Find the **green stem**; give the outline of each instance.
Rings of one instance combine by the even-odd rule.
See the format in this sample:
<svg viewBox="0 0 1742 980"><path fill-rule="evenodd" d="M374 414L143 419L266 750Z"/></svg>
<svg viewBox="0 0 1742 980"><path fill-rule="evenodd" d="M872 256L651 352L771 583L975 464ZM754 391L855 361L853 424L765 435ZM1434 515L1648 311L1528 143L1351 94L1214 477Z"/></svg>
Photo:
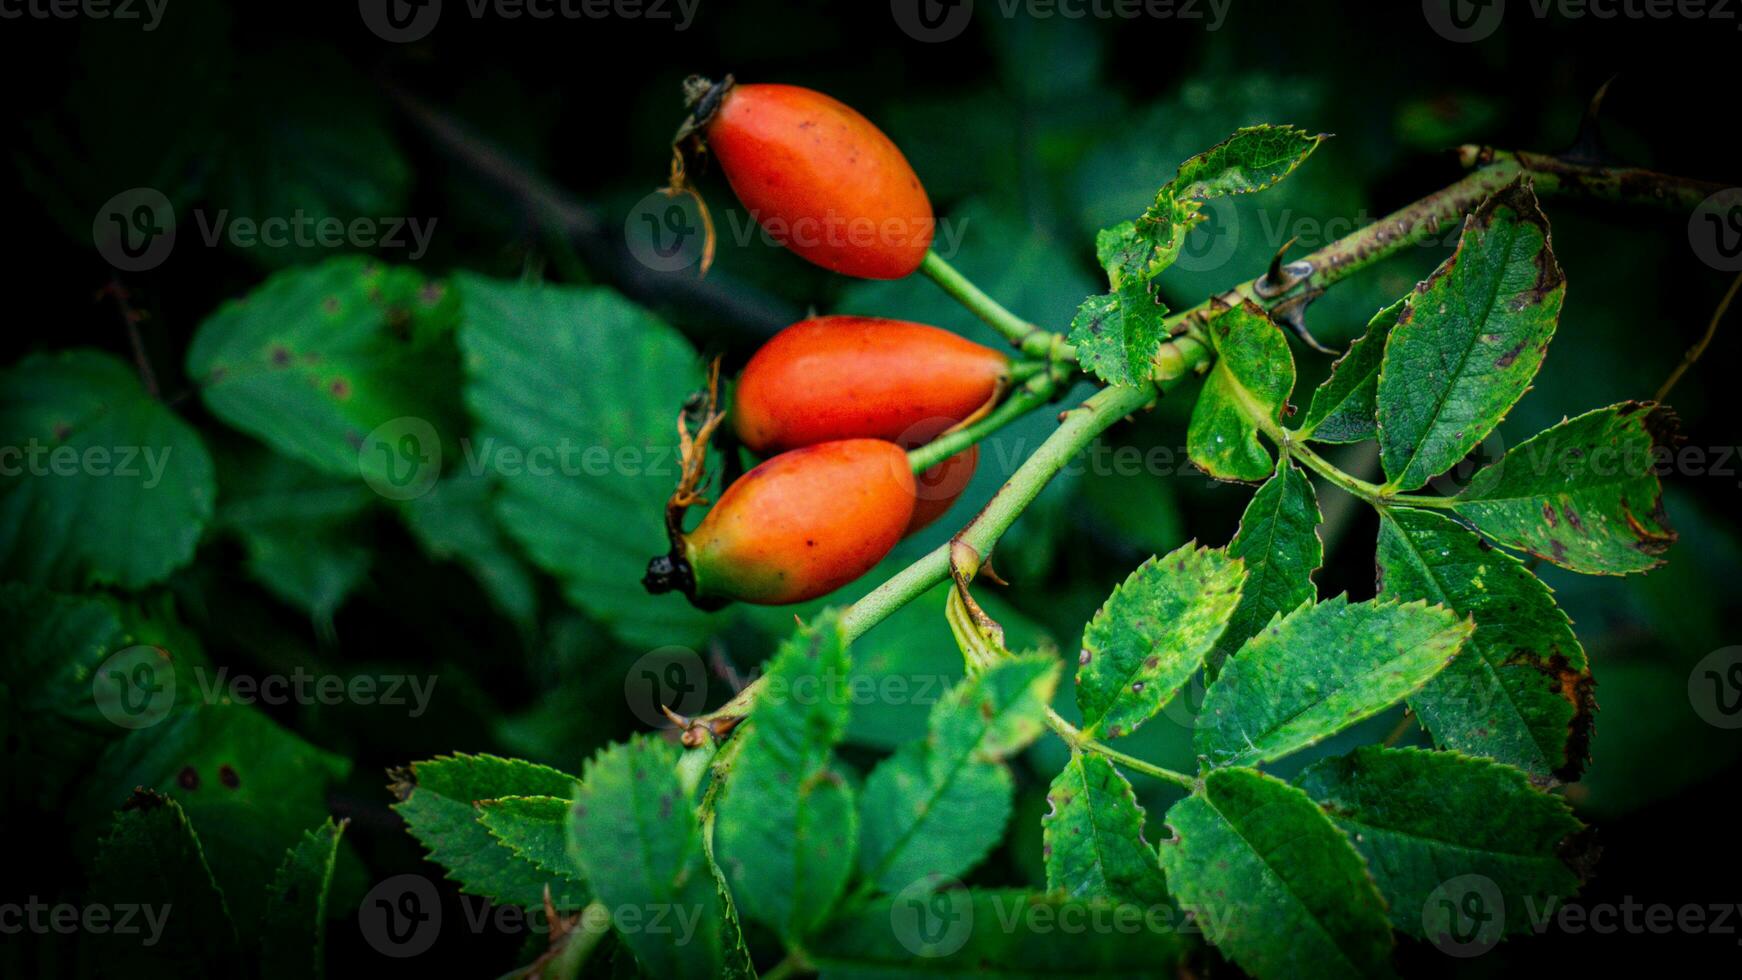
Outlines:
<svg viewBox="0 0 1742 980"><path fill-rule="evenodd" d="M948 433L908 453L911 469L917 474L978 443L999 429L1047 402L1056 390L1056 383L1051 376L1041 376L1008 397L996 408L978 421Z"/></svg>
<svg viewBox="0 0 1742 980"><path fill-rule="evenodd" d="M928 250L919 268L942 289L1029 356L1061 360L1063 337L1046 331L1014 314L981 290L934 252Z"/></svg>
<svg viewBox="0 0 1742 980"><path fill-rule="evenodd" d="M1127 768L1180 785L1189 791L1195 789L1196 781L1192 776L1152 764L1114 749L1085 735L1051 708L1047 707L1046 723L1062 739L1075 750L1101 755Z"/></svg>

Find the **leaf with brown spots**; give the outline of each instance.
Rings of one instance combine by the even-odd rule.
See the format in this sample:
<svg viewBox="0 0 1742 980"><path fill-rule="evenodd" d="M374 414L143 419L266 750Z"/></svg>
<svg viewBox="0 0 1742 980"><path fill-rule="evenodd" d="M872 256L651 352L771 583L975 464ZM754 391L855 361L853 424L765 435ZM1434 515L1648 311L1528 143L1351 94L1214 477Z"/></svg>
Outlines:
<svg viewBox="0 0 1742 980"><path fill-rule="evenodd" d="M1075 752L1048 789L1049 812L1043 817L1043 846L1048 889L1078 899L1108 898L1150 909L1166 901L1166 892L1156 852L1143 838L1144 810L1137 802L1132 787L1104 756Z"/></svg>
<svg viewBox="0 0 1742 980"><path fill-rule="evenodd" d="M1494 541L1527 552L1574 571L1590 574L1626 574L1654 569L1676 536L1663 509L1662 491L1657 471L1663 452L1676 441L1674 414L1650 402L1624 402L1567 420L1510 450L1504 457L1476 474L1454 503L1454 511Z"/></svg>
<svg viewBox="0 0 1742 980"><path fill-rule="evenodd" d="M1529 388L1555 331L1567 284L1550 245L1549 227L1527 178L1498 191L1467 218L1456 252L1415 289L1386 339L1377 387L1378 437L1389 488L1409 491L1451 468L1494 429Z"/></svg>

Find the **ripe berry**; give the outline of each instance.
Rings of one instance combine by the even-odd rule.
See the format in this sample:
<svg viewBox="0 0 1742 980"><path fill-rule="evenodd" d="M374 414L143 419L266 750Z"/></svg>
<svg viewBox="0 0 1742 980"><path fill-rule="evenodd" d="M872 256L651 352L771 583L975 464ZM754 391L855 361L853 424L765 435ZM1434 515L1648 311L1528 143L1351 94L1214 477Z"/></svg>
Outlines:
<svg viewBox="0 0 1742 980"><path fill-rule="evenodd" d="M910 536L934 522L949 510L966 489L976 469L979 452L979 446L972 446L928 468L916 476L916 500L913 515L902 537Z"/></svg>
<svg viewBox="0 0 1742 980"><path fill-rule="evenodd" d="M880 561L901 538L913 517L916 488L904 450L890 442L864 438L821 443L778 455L753 468L729 486L698 526L668 555L653 559L642 583L655 594L681 588L697 605L712 609L731 599L773 605L796 603L824 595L858 578Z"/></svg>
<svg viewBox="0 0 1742 980"><path fill-rule="evenodd" d="M696 114L683 132L700 131L737 196L764 228L800 257L832 271L869 279L896 279L918 268L932 241L935 218L926 192L905 157L886 135L854 109L817 91L795 86L771 84L734 85L729 77L723 85L697 92Z"/></svg>
<svg viewBox="0 0 1742 980"><path fill-rule="evenodd" d="M854 316L825 316L802 321L782 330L753 356L740 377L729 416L743 445L762 455L836 439L883 438L911 449L986 406L1008 381L1009 363L1004 354L935 327L904 321Z"/></svg>

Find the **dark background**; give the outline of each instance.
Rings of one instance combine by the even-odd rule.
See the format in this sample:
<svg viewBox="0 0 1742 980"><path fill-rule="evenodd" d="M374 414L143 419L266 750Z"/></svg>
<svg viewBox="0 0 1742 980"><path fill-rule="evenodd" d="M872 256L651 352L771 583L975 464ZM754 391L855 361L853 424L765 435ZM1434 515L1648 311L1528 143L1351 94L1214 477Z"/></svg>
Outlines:
<svg viewBox="0 0 1742 980"><path fill-rule="evenodd" d="M929 45L903 34L886 3L700 1L695 21L476 18L457 0L423 41L393 46L369 32L354 4L236 4L171 0L159 28L37 17L0 21L0 75L8 93L10 329L0 336L0 362L34 351L89 346L132 357L115 307L97 292L116 276L91 246L90 219L111 195L136 186L160 187L183 209L418 216L438 223L423 269L607 283L652 307L731 369L765 336L809 310L883 313L984 332L926 283L860 284L820 271L762 243L725 240L709 278L647 270L624 247L637 204L664 180L687 73L811 85L854 105L896 138L927 185L941 217L965 231L957 265L1017 311L1055 329L1094 291L1093 232L1137 212L1180 161L1246 124L1277 121L1337 135L1280 189L1239 203L1238 248L1217 267L1162 277L1174 307L1253 276L1290 233L1307 249L1459 177L1447 148L1466 141L1556 153L1572 144L1588 98L1613 77L1598 128L1610 160L1731 185L1742 181L1733 141L1742 19L1540 17L1516 0L1491 38L1464 45L1436 35L1419 4L1232 4L1217 31L1200 19L1008 18L984 0L959 38ZM237 541L212 533L194 565L163 588L215 661L261 670L416 670L441 676L436 707L417 721L352 709L273 709L277 720L356 764L332 811L354 818L348 837L366 883L408 870L437 876L387 808L383 769L449 751L499 751L577 770L591 750L642 727L622 702L623 672L644 650L613 640L542 581L539 619L511 625L458 564L428 557L384 507L361 523L370 572L325 622L255 583ZM1666 567L1643 578L1597 579L1544 570L1589 652L1602 704L1588 777L1566 790L1604 849L1583 901L1700 904L1742 901L1728 807L1742 734L1706 725L1690 708L1686 678L1695 661L1733 642L1742 571L1736 541L1742 461L1728 459L1728 472L1669 476L1666 506L1682 537ZM1688 214L1560 199L1544 201L1570 287L1558 337L1534 390L1501 429L1510 444L1572 413L1653 392L1701 332L1729 281L1690 248ZM999 553L1014 633L1049 636L1065 651L1111 586L1147 555L1193 538L1219 545L1231 534L1247 494L1192 474L1180 455L1176 473L1067 475L1021 521ZM273 269L326 256L203 245L189 219L172 259L150 272L122 275L165 396L204 434L221 460L254 448L206 414L179 369L193 328L222 300L242 295ZM1423 976L1613 962L1618 954L1668 958L1696 948L1735 963L1735 936L1551 933L1463 962L1404 940L1399 963ZM1446 254L1424 247L1337 286L1307 317L1319 338L1340 347ZM1727 328L1673 395L1689 444L1717 453L1739 442L1731 386L1737 331ZM1328 557L1320 591L1372 595L1374 518L1323 486ZM1032 753L1010 839L978 878L1019 883L1038 875L1040 799L1057 745ZM442 967L494 974L514 963L521 936L452 932L437 946ZM1182 446L1189 393L1112 436L1120 444ZM772 650L779 617L733 626L709 650L748 670ZM994 442L970 497L984 498L1048 426L1043 418ZM1130 750L1171 765L1189 765L1186 729L1158 724ZM344 914L328 938L335 970L381 964ZM955 658L941 621L896 626L917 662ZM44 810L8 813L7 828L34 827L68 855L86 848ZM17 879L41 893L78 889L73 860ZM1330 360L1298 347L1300 405ZM1398 717L1389 714L1324 750L1383 737ZM712 173L700 185L719 216L735 204ZM1155 822L1169 791L1138 785ZM1358 449L1335 457L1353 470L1378 470ZM898 555L911 557L949 533L942 525ZM867 735L860 763L887 747Z"/></svg>

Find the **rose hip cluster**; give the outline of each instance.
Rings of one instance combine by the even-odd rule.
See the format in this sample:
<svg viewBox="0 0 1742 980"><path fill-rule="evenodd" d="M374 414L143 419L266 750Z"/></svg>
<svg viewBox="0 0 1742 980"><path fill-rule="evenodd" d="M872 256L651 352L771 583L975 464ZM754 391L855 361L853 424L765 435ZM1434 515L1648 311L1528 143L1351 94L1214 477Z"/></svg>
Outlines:
<svg viewBox="0 0 1742 980"><path fill-rule="evenodd" d="M735 600L764 604L798 603L833 591L871 570L900 540L942 516L962 493L977 466L978 450L972 446L915 476L906 453L990 409L1010 383L1010 363L1004 354L926 324L861 316L822 316L789 325L755 353L738 379L727 415L742 446L766 459L731 484L692 533L674 532L672 551L651 561L643 584L653 593L680 590L704 608ZM853 109L818 92L785 85L737 85L726 83L692 89L693 114L678 137L712 153L740 200L765 227L827 224L885 230L887 234L794 237L785 243L794 253L825 268L864 278L899 278L916 270L929 247L933 226L931 204L910 165L889 138Z"/></svg>

